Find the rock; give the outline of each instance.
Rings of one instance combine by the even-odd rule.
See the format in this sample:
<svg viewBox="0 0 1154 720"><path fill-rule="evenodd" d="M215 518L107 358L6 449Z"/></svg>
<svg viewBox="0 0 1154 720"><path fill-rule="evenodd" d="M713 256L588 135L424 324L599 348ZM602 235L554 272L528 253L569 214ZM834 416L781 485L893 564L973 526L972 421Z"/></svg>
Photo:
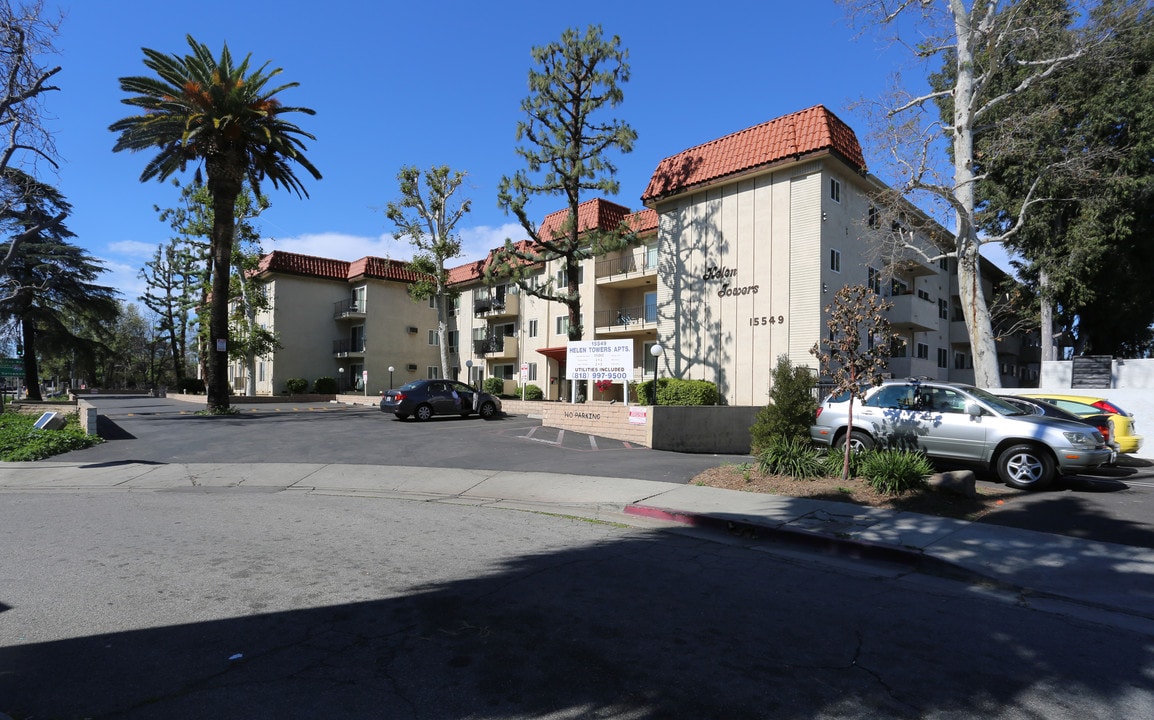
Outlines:
<svg viewBox="0 0 1154 720"><path fill-rule="evenodd" d="M976 477L974 472L970 470L959 470L932 474L927 479L927 485L933 490L952 493L971 498L976 497Z"/></svg>

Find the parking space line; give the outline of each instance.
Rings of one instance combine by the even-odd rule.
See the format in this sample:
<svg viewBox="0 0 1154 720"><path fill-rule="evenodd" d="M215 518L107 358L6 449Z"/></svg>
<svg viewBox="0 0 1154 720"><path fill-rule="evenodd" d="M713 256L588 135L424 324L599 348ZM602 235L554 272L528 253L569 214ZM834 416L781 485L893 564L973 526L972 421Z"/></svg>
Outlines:
<svg viewBox="0 0 1154 720"><path fill-rule="evenodd" d="M591 449L596 450L598 449L595 436L591 435L588 436L591 447Z"/></svg>

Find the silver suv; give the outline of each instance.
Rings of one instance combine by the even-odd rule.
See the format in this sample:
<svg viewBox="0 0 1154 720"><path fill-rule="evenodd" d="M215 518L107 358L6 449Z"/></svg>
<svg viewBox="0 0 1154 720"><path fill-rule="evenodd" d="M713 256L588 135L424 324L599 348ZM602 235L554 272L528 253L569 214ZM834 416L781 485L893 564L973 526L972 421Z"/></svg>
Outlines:
<svg viewBox="0 0 1154 720"><path fill-rule="evenodd" d="M814 442L840 449L848 439L853 449L864 450L877 446L921 451L932 458L973 463L995 470L1006 484L1019 489L1040 489L1050 484L1057 475L1087 470L1108 462L1111 454L1100 433L1084 424L1030 414L979 388L961 384L912 379L888 382L867 391L864 402L853 399L853 432L847 432L850 403L847 395L828 398L818 406L816 421L809 431Z"/></svg>

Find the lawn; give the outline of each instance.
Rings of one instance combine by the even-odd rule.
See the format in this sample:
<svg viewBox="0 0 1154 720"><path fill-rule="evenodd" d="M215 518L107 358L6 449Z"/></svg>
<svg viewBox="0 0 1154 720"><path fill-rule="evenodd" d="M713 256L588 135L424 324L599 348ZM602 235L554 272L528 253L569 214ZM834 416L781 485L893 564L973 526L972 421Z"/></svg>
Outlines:
<svg viewBox="0 0 1154 720"><path fill-rule="evenodd" d="M75 414L66 414L67 422L63 429L55 430L42 430L34 427L39 416L10 411L0 414L0 461L27 461L38 460L74 450L88 448L103 441L98 437L86 434L80 427Z"/></svg>

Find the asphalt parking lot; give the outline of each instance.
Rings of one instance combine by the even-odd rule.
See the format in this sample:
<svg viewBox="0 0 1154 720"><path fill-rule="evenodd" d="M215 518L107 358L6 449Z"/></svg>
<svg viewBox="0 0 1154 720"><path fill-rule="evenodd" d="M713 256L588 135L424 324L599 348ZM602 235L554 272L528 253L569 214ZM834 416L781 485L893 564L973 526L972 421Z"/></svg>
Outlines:
<svg viewBox="0 0 1154 720"><path fill-rule="evenodd" d="M161 398L94 398L101 414L101 434L109 441L99 446L59 456L53 459L89 463L122 462L188 463L281 462L362 464L454 468L552 472L685 483L704 470L721 464L749 462L749 456L689 454L657 451L616 440L545 427L538 420L522 415L508 415L488 421L479 418L438 417L424 423L398 420L372 406L329 403L237 404L238 416L206 417L195 415L202 405ZM1154 548L1154 460L1124 457L1117 467L1101 468L1092 474L1063 478L1047 491L1021 494L1005 507L983 517L981 522ZM994 482L990 475L978 483Z"/></svg>

